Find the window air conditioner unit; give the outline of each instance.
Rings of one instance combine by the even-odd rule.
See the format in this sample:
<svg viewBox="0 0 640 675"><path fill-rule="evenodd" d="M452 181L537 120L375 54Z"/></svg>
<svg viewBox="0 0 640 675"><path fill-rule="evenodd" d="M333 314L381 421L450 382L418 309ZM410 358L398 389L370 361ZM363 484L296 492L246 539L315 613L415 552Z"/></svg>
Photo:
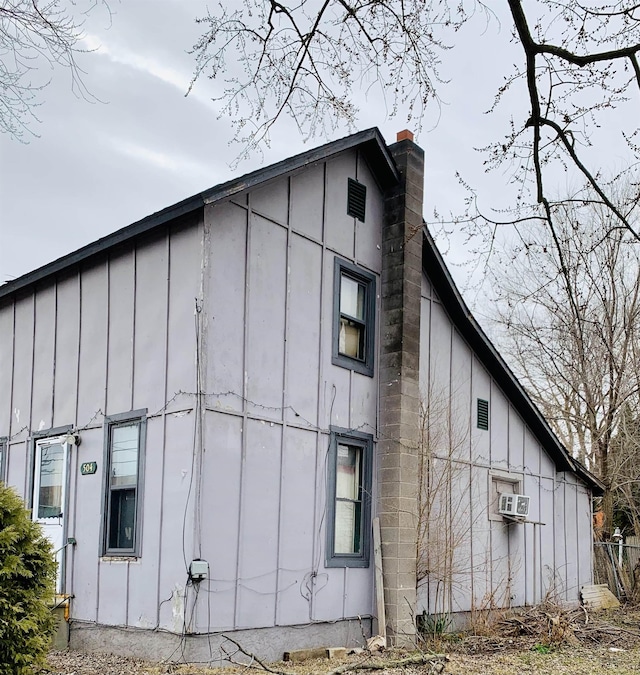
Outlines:
<svg viewBox="0 0 640 675"><path fill-rule="evenodd" d="M498 513L502 515L525 518L529 515L529 509L530 497L528 496L510 493L500 493L499 498Z"/></svg>

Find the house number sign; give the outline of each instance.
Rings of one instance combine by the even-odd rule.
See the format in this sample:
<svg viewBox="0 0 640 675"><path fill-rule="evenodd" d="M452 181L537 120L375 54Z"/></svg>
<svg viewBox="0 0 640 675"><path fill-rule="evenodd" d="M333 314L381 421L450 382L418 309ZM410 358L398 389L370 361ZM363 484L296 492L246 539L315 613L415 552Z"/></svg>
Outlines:
<svg viewBox="0 0 640 675"><path fill-rule="evenodd" d="M81 464L81 475L88 475L95 474L97 470L97 462L86 462Z"/></svg>

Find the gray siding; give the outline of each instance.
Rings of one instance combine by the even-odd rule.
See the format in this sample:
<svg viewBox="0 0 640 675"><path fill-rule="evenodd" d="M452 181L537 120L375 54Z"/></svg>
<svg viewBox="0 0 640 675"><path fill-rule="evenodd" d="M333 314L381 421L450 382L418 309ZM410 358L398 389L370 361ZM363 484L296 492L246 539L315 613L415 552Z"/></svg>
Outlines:
<svg viewBox="0 0 640 675"><path fill-rule="evenodd" d="M68 532L78 543L68 550L65 591L74 595L71 612L75 621L183 632L276 626L373 614L373 569L324 569L326 459L330 424L376 433L378 380L331 365L334 256L339 255L380 276L382 196L365 161L353 150L223 203L207 206L197 219L174 225L109 254L0 307L0 435L9 437L9 481L30 501L32 434L66 424L78 429L82 444L71 453ZM105 415L147 408L141 555L139 559L100 558L103 517ZM347 176L367 184L367 218L364 224L346 216ZM186 563L197 556L210 562L210 579L196 587L187 583ZM79 464L97 460L98 473L81 477ZM196 395L200 371L201 396Z"/></svg>
<svg viewBox="0 0 640 675"><path fill-rule="evenodd" d="M421 359L421 387L423 400L434 411L429 432L429 449L436 457L432 478L451 472L451 487L434 486L443 494L432 494L431 516L434 521L429 531L430 566L434 571L419 582L418 612L439 613L461 612L492 607L522 606L538 603L551 593L557 600L577 604L580 586L591 581L591 498L588 489L572 474L557 472L551 459L470 348L458 333L425 276L422 288ZM520 479L522 492L531 497L529 523L509 525L499 517L490 518L490 491L493 474L500 471ZM476 423L476 402L479 397L489 401L490 422L488 431L478 430ZM443 529L448 533L444 542L441 534Z"/></svg>

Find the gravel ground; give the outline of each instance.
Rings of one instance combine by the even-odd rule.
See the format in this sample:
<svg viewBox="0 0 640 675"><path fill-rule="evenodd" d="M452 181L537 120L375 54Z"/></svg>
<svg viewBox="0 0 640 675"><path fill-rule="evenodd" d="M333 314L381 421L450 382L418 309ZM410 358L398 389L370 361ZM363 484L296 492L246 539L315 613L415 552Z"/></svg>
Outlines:
<svg viewBox="0 0 640 675"><path fill-rule="evenodd" d="M451 654L442 675L523 675L536 672L541 675L600 675L608 673L615 675L640 675L640 649L611 652L608 648L586 649L571 648L545 654L519 650L505 654L477 654L473 655ZM44 672L68 675L158 675L171 672L175 675L197 675L206 673L226 675L248 671L234 668L222 669L211 669L182 665L159 666L111 655L53 652L49 658L49 670ZM345 661L336 662L314 661L294 669L288 664L273 664L271 668L301 675L324 674L339 666L346 665ZM389 667L379 672L383 675L427 675L431 672L429 666L411 666L404 668Z"/></svg>
<svg viewBox="0 0 640 675"><path fill-rule="evenodd" d="M522 675L533 673L544 675L640 675L640 649L611 652L608 648L586 649L571 648L545 654L519 650L505 654L477 654L473 655L451 654L442 675ZM159 675L167 672L176 675L193 675L208 674L228 675L249 671L234 668L222 669L211 669L182 665L158 666L111 655L83 654L64 652L54 652L49 657L50 669L44 672L68 675ZM326 674L338 666L347 665L343 662L312 661L293 669L290 664L271 664L274 670L284 670L299 675ZM404 668L390 667L378 672L382 675L427 675L431 672L429 666L411 666Z"/></svg>
<svg viewBox="0 0 640 675"><path fill-rule="evenodd" d="M491 632L481 635L442 637L429 648L446 654L443 675L525 675L531 673L546 675L640 675L640 612L623 610L613 614L587 616L581 612L565 614L559 623L565 626L560 639L552 641L551 618L548 609L533 609L517 618L499 621ZM248 667L213 669L183 664L153 664L113 655L80 653L66 651L49 653L49 666L41 675L160 675L164 674L189 675L248 673ZM379 673L383 675L434 675L440 671L427 665L407 665L399 669L394 662L407 657L407 653L391 652L381 656L351 656L344 659L271 664L271 672L295 675L337 675L335 668L346 674L358 671L348 666L367 665L358 674ZM371 671L373 663L378 663L384 667Z"/></svg>

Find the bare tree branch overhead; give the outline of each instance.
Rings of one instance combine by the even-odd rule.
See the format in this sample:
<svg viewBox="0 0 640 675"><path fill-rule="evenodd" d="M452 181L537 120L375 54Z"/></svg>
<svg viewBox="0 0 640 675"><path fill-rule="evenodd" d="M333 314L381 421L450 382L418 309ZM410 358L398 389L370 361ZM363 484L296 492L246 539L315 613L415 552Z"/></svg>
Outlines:
<svg viewBox="0 0 640 675"><path fill-rule="evenodd" d="M509 18L512 40L521 46L521 63L506 65L502 83L495 95L494 108L520 87L529 113L513 120L505 135L484 147L486 168L506 170L520 190L516 212L505 219L544 218L553 232L558 200L551 197L562 171L581 182L572 195L575 201L595 198L614 214L616 226L624 227L640 241L640 229L629 217L639 193L626 191L625 203L614 202L609 186L601 180L598 154L592 146L594 131L612 123L627 144L629 166L639 160L640 78L640 7L630 2L536 0L525 5L519 0L508 0L488 6L478 0L458 3L415 0L242 0L242 4L221 4L199 20L205 32L194 48L196 67L192 85L203 75L224 83L224 92L220 98L221 114L232 119L246 154L268 140L273 125L284 115L291 117L306 136L328 133L341 123L354 124L358 114L358 96L374 87L382 91L387 105L386 115L405 114L418 128L428 106L439 106L443 67L449 49L465 49L464 41L453 48L457 32L480 13L487 23L498 20L493 11ZM633 107L625 122L615 116L622 107ZM477 226L478 213L470 213L472 219ZM498 225L490 219L484 224Z"/></svg>
<svg viewBox="0 0 640 675"><path fill-rule="evenodd" d="M93 10L97 5L108 6L104 0L8 0L0 0L0 131L22 140L26 134L33 133L32 124L37 121L36 109L41 103L41 93L51 79L53 70L59 66L67 70L70 75L72 89L76 95L89 99L93 98L85 86L82 72L76 61L77 55L85 51L80 44L83 36L82 27L86 13Z"/></svg>
<svg viewBox="0 0 640 675"><path fill-rule="evenodd" d="M615 216L603 205L592 205L589 218L585 217L585 207L566 204L554 230L560 250L555 250L551 233L538 224L532 225L526 239L508 246L496 253L499 263L493 266L490 281L496 302L491 303L491 315L501 328L500 343L517 373L561 440L584 463L601 477L607 488L603 504L608 531L613 532L614 510L631 513L635 523L640 529L640 502L635 501L640 485L638 474L640 459L635 412L640 404L640 249L626 229L612 226ZM624 486L624 478L631 475L636 484Z"/></svg>

